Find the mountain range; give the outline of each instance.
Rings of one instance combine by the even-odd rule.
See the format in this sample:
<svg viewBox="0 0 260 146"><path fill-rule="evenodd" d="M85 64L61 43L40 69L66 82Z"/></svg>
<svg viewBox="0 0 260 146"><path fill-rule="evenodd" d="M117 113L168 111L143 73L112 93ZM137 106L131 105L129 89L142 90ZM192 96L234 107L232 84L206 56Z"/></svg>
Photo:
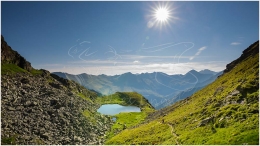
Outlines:
<svg viewBox="0 0 260 146"><path fill-rule="evenodd" d="M83 73L78 75L74 75L66 73L60 72L52 72L55 74L66 79L75 81L85 87L91 89L100 93L103 95L108 95L117 92L117 91L124 92L134 91L140 93L157 109L165 107L179 100L183 99L212 82L220 75L223 73L221 72L216 72L206 69L205 70L199 71L191 70L184 75L179 74L175 75L169 75L161 72L147 73L137 74L133 74L129 72L121 75L110 76L104 75L90 75Z"/></svg>

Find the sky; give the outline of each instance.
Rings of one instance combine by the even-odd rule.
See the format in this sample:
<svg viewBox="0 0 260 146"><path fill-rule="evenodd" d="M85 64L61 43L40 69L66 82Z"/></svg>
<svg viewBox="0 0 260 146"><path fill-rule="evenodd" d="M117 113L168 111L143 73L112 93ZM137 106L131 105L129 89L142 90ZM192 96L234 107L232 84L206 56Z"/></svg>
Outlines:
<svg viewBox="0 0 260 146"><path fill-rule="evenodd" d="M146 2L141 1L135 2L126 1L102 2L79 1L77 2L54 2L49 1L43 2L28 2L1 1L1 33L4 37L6 42L30 62L34 68L39 69L43 68L52 72L66 72L72 74L77 74L84 73L96 75L102 74L113 75L129 72L134 74L150 72L163 72L169 74L184 74L192 69L199 71L205 69L216 71L224 70L227 64L239 57L244 49L259 39L259 1L232 1L206 2L208 1L194 2L190 1ZM161 14L159 10L164 10Z"/></svg>

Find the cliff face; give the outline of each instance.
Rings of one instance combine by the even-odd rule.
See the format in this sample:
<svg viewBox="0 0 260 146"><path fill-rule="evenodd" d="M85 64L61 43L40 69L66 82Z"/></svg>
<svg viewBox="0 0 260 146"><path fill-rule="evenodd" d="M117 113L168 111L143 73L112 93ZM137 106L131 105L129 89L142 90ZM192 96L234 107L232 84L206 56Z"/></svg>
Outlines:
<svg viewBox="0 0 260 146"><path fill-rule="evenodd" d="M20 55L17 51L12 50L12 48L8 45L4 39L4 38L1 34L1 63L4 64L14 64L28 71L31 71L33 69L30 62L26 61L26 59Z"/></svg>
<svg viewBox="0 0 260 146"><path fill-rule="evenodd" d="M89 144L103 144L105 132L109 129L113 121L107 116L100 115L97 111L100 105L95 103L96 93L89 90L80 85L75 82L60 78L46 70L37 70L37 74L33 74L36 70L32 68L30 63L23 57L9 47L2 37L1 51L2 61L2 73L4 66L7 68L1 76L1 144L37 145L42 144L68 144L72 145ZM22 68L28 71L32 70L32 72L20 72L21 67Z"/></svg>

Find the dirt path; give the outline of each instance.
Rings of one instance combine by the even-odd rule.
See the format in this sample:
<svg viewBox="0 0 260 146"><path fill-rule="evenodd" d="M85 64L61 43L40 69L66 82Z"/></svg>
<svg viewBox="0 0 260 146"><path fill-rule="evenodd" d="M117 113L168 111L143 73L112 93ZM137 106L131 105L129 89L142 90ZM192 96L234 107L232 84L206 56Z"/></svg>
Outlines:
<svg viewBox="0 0 260 146"><path fill-rule="evenodd" d="M172 125L168 124L167 125L171 127L171 132L175 138L175 141L177 145L180 145L178 141L177 142L178 137L176 133L173 132L174 129L173 129Z"/></svg>
<svg viewBox="0 0 260 146"><path fill-rule="evenodd" d="M175 137L175 141L177 145L181 145L180 144L177 139L178 139L178 137L176 133L175 133L173 128L172 125L168 124L167 124L170 128L171 126L171 132L174 137ZM164 124L160 122L158 122L161 124Z"/></svg>

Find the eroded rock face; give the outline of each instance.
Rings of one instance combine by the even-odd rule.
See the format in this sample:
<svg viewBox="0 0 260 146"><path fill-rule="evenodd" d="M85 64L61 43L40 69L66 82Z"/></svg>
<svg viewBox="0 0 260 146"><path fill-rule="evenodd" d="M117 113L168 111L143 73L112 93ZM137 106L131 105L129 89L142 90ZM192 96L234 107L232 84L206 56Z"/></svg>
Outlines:
<svg viewBox="0 0 260 146"><path fill-rule="evenodd" d="M96 110L99 105L83 99L81 98L73 91L84 90L77 87L80 86L70 82L70 88L65 87L61 82L48 75L44 77L40 76L34 76L27 73L21 73L14 75L3 75L1 78L1 123L2 121L1 130L1 139L15 137L15 144L63 144L103 144L104 140L102 137L107 130L111 127L112 121L109 117L96 115ZM88 117L85 117L82 112L86 110L94 114L95 122ZM57 86L62 88L54 88ZM54 83L55 87L52 87Z"/></svg>

